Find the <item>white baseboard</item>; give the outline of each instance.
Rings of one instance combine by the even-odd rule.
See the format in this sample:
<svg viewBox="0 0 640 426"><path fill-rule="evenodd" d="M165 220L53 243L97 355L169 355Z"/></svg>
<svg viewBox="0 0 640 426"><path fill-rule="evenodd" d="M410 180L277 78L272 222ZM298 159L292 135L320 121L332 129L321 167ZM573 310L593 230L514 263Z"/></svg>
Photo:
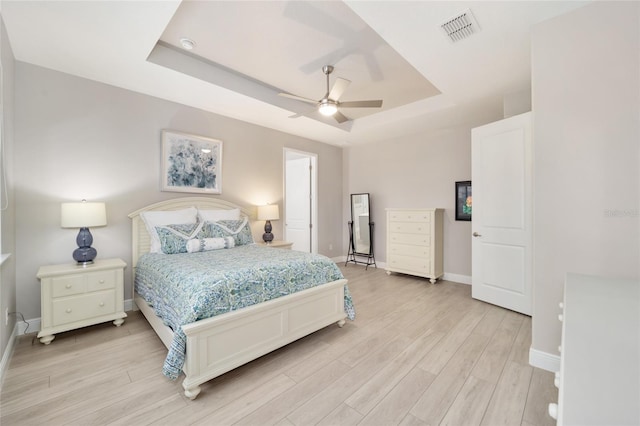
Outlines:
<svg viewBox="0 0 640 426"><path fill-rule="evenodd" d="M534 349L530 347L529 356L529 361L530 365L547 371L554 372L560 371L560 356L551 354Z"/></svg>
<svg viewBox="0 0 640 426"><path fill-rule="evenodd" d="M472 277L470 276L462 275L458 274L448 273L445 272L442 278L443 280L470 285L472 284Z"/></svg>
<svg viewBox="0 0 640 426"><path fill-rule="evenodd" d="M2 358L0 362L0 390L4 380L6 369L7 369L14 350L16 338L17 338L17 332L18 328L16 324L10 337L9 338L7 346L3 354Z"/></svg>
<svg viewBox="0 0 640 426"><path fill-rule="evenodd" d="M448 273L445 272L442 277L443 280L459 283L470 285L472 284L472 277L470 276L458 274ZM341 266L346 262L346 256L337 256L330 259ZM380 269L386 269L386 262L376 262L376 266Z"/></svg>

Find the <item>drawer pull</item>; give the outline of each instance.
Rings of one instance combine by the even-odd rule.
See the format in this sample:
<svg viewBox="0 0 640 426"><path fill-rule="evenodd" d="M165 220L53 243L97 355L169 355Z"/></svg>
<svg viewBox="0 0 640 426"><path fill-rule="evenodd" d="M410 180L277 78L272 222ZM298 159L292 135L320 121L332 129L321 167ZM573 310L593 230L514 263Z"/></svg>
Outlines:
<svg viewBox="0 0 640 426"><path fill-rule="evenodd" d="M71 284L67 284L66 283L65 288L68 289L72 288L72 285Z"/></svg>
<svg viewBox="0 0 640 426"><path fill-rule="evenodd" d="M104 284L106 282L104 281L106 280L103 279L99 280L100 285L101 284Z"/></svg>
<svg viewBox="0 0 640 426"><path fill-rule="evenodd" d="M71 308L67 308L66 311L66 313L71 313L72 311L72 309Z"/></svg>
<svg viewBox="0 0 640 426"><path fill-rule="evenodd" d="M105 303L104 302L100 302L99 305L100 307L104 307Z"/></svg>
<svg viewBox="0 0 640 426"><path fill-rule="evenodd" d="M555 403L550 403L548 407L548 412L551 417L555 420L557 420L558 414L558 405Z"/></svg>
<svg viewBox="0 0 640 426"><path fill-rule="evenodd" d="M555 387L558 388L560 387L560 372L555 372L554 383Z"/></svg>
<svg viewBox="0 0 640 426"><path fill-rule="evenodd" d="M562 350L562 346L558 346L558 352L560 352L561 354Z"/></svg>
<svg viewBox="0 0 640 426"><path fill-rule="evenodd" d="M559 321L562 322L563 322L563 316L564 315L560 314L558 316Z"/></svg>
<svg viewBox="0 0 640 426"><path fill-rule="evenodd" d="M559 303L559 308L562 309L564 308L564 303L562 302Z"/></svg>

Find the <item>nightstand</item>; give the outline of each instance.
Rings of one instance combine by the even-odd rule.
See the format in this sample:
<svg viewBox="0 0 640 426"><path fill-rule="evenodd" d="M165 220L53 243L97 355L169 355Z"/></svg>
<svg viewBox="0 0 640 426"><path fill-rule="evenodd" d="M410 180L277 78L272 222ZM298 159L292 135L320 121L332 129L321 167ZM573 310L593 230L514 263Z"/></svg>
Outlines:
<svg viewBox="0 0 640 426"><path fill-rule="evenodd" d="M267 244L263 241L258 242L258 244L265 246L273 247L275 248L292 249L292 244L294 243L280 240L273 240L271 243Z"/></svg>
<svg viewBox="0 0 640 426"><path fill-rule="evenodd" d="M40 267L36 276L41 280L41 330L37 336L42 344L48 344L55 338L54 334L112 320L114 325L120 326L127 315L124 311L124 269L127 265L122 259L103 259L84 267L77 264L49 265Z"/></svg>

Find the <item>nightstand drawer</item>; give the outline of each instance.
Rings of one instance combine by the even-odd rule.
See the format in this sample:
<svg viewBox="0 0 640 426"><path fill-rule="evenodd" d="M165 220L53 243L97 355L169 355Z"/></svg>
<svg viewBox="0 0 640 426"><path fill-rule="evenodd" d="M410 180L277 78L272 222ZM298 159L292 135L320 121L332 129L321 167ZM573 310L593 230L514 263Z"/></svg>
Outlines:
<svg viewBox="0 0 640 426"><path fill-rule="evenodd" d="M80 294L85 292L84 280L84 276L80 275L71 275L67 276L55 277L51 279L51 283L52 297L55 298L73 295L76 294Z"/></svg>
<svg viewBox="0 0 640 426"><path fill-rule="evenodd" d="M112 289L116 287L116 281L117 275L116 271L102 271L98 272L90 273L86 275L87 279L87 292L91 292L101 290Z"/></svg>
<svg viewBox="0 0 640 426"><path fill-rule="evenodd" d="M52 301L53 326L64 324L81 320L87 318L92 318L110 314L115 312L115 290L92 293L67 299L63 298Z"/></svg>

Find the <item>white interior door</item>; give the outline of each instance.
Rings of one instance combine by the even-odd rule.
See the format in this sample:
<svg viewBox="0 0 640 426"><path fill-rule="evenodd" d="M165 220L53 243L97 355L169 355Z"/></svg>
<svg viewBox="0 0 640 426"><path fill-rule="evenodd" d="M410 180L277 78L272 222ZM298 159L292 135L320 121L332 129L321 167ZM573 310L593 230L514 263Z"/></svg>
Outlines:
<svg viewBox="0 0 640 426"><path fill-rule="evenodd" d="M472 297L531 316L532 305L532 157L531 112L476 128L472 132L472 174L473 196L472 229Z"/></svg>
<svg viewBox="0 0 640 426"><path fill-rule="evenodd" d="M314 227L315 219L315 155L290 150L285 150L285 227L284 231L286 240L293 243L292 249L307 252L317 252L317 246Z"/></svg>

